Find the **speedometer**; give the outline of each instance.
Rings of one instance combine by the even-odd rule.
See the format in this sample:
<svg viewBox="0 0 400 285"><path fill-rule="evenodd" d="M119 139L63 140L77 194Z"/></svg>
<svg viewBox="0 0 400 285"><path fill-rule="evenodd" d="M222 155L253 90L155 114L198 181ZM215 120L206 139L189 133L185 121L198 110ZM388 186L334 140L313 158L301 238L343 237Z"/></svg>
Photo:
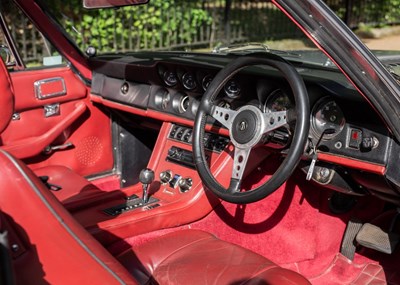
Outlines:
<svg viewBox="0 0 400 285"><path fill-rule="evenodd" d="M311 128L315 136L319 138L328 128L332 131L324 135L324 139L330 139L334 137L343 130L345 123L345 118L343 112L335 101L328 98L322 98L314 107L312 113L312 121Z"/></svg>
<svg viewBox="0 0 400 285"><path fill-rule="evenodd" d="M288 95L280 89L273 91L269 96L265 104L264 105L264 112L269 112L284 111L293 108L293 104L292 101Z"/></svg>

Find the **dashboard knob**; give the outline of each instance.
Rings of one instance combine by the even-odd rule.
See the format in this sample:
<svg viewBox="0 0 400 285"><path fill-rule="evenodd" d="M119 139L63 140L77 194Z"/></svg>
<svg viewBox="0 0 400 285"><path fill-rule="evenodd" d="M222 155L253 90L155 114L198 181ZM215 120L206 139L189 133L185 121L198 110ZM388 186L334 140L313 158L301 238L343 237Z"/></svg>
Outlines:
<svg viewBox="0 0 400 285"><path fill-rule="evenodd" d="M183 178L179 180L178 186L179 186L181 192L183 193L189 191L192 186L193 182L191 178L187 177L188 178Z"/></svg>
<svg viewBox="0 0 400 285"><path fill-rule="evenodd" d="M172 174L170 170L166 170L166 171L161 172L159 176L160 180L160 181L162 184L166 184L170 182L172 178Z"/></svg>
<svg viewBox="0 0 400 285"><path fill-rule="evenodd" d="M375 148L379 145L379 140L375 137L364 137L362 140L361 145L361 149L364 151L369 151Z"/></svg>
<svg viewBox="0 0 400 285"><path fill-rule="evenodd" d="M177 158L178 156L179 158L180 154L179 150L175 147L171 147L168 151L168 156Z"/></svg>

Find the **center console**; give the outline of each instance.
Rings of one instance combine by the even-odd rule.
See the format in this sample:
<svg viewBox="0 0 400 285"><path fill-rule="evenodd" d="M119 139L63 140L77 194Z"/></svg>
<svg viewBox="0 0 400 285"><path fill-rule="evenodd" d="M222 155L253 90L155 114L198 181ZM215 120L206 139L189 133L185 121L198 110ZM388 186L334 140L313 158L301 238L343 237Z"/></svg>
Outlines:
<svg viewBox="0 0 400 285"><path fill-rule="evenodd" d="M141 183L121 190L126 198L112 199L88 209L83 209L73 214L79 222L105 245L116 240L168 227L172 227L192 222L201 218L208 214L219 200L209 192L204 189L195 167L192 152L192 128L180 125L168 123L163 123L154 149L147 167L154 172L154 180L149 184L148 191L149 199L147 203L141 203L143 192ZM230 141L227 137L208 132L204 135L205 152L211 170L220 183L229 183L230 171L224 171L231 162L231 150L227 146Z"/></svg>

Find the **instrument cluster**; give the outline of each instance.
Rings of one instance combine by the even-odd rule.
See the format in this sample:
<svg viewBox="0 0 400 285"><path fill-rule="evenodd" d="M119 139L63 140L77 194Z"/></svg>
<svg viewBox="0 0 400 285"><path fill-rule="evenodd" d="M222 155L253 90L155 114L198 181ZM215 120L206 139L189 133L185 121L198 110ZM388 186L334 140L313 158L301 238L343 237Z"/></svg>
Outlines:
<svg viewBox="0 0 400 285"><path fill-rule="evenodd" d="M156 109L169 113L182 116L193 119L195 116L201 100L201 96L206 92L210 84L215 77L216 71L199 71L189 70L183 67L170 66L168 67L162 65L158 67L158 72L164 86L158 86L153 96ZM237 79L232 77L223 87L216 101L219 106L232 109L233 101L239 100L240 102L243 93L242 90L242 83Z"/></svg>
<svg viewBox="0 0 400 285"><path fill-rule="evenodd" d="M324 96L316 100L311 109L310 126L310 136L317 140L322 136L322 140L329 140L334 138L343 131L346 123L345 115L337 102L331 96ZM276 89L269 94L263 106L263 111L265 112L286 111L284 110L294 109L295 105L293 96L289 94L281 89Z"/></svg>
<svg viewBox="0 0 400 285"><path fill-rule="evenodd" d="M158 110L192 120L195 118L202 96L207 90L217 72L216 71L174 66L159 66L158 70L164 86L156 86L153 97L154 107ZM310 129L309 138L314 143L321 141L321 146L325 146L331 151L336 151L340 153L356 144L356 149L362 149L361 141L353 141L351 134L358 130L351 122L346 121L346 115L353 118L352 111L347 109L346 102L334 95L327 95L321 88L315 88L317 92L311 92L310 97L311 112L310 119ZM239 74L226 82L215 100L215 104L223 108L236 109L247 104L257 105L265 112L274 112L295 109L295 99L288 88L280 84L285 84L284 82L262 79L247 74ZM290 138L294 130L294 121L276 131L278 137L285 136L285 143L280 145L286 146L290 142ZM346 107L345 113L341 108Z"/></svg>

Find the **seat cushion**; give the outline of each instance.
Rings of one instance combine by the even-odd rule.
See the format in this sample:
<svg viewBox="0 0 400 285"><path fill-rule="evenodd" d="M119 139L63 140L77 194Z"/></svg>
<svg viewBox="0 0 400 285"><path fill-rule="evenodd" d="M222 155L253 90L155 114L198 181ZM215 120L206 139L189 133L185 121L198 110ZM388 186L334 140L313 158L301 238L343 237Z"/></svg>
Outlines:
<svg viewBox="0 0 400 285"><path fill-rule="evenodd" d="M48 176L48 183L61 187L61 189L57 191L51 191L56 197L68 210L73 211L83 207L87 207L88 205L97 203L103 200L120 197L123 197L123 193L119 191L108 191L110 192L103 191L91 183L86 179L65 166L57 165L52 166L48 166L36 169L33 172L38 176Z"/></svg>
<svg viewBox="0 0 400 285"><path fill-rule="evenodd" d="M220 240L211 234L197 230L181 230L157 238L121 253L117 258L141 284L261 284L276 285L295 284L310 284L304 277L297 273L280 267L269 260L257 254L239 246Z"/></svg>

